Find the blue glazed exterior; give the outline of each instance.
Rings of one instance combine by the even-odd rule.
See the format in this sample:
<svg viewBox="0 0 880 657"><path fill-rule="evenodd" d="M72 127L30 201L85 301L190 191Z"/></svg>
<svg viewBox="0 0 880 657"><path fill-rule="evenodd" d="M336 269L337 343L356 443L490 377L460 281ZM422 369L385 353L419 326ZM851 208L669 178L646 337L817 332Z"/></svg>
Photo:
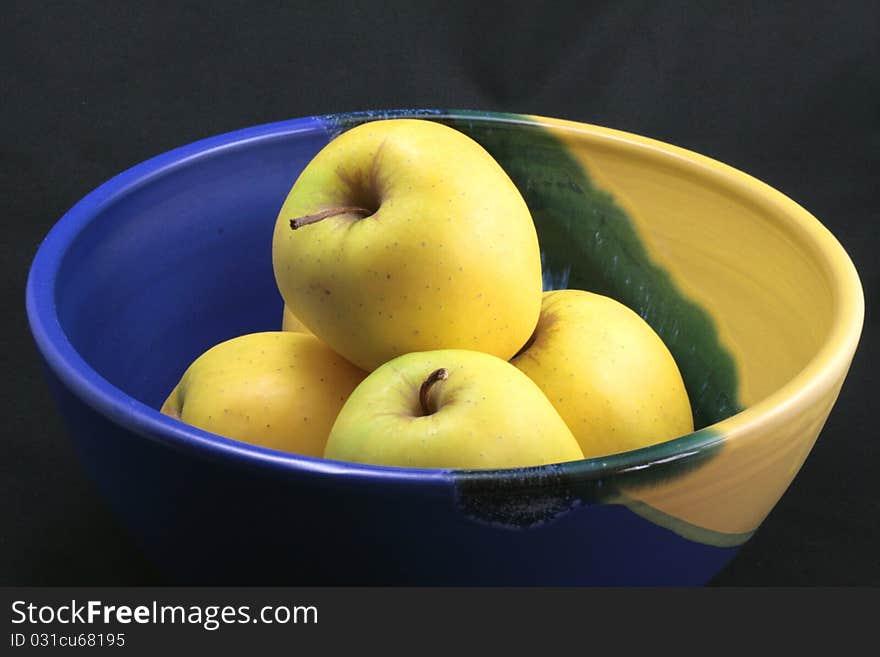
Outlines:
<svg viewBox="0 0 880 657"><path fill-rule="evenodd" d="M50 232L35 257L27 287L27 313L54 394L84 464L118 517L147 555L181 583L290 584L408 584L687 585L704 583L734 555L736 547L716 547L688 540L645 519L624 506L607 503L598 490L639 458L611 470L537 468L476 478L461 473L352 465L276 452L215 436L165 417L156 410L188 364L207 347L244 332L279 329L282 305L271 268L271 235L279 207L300 170L335 133L365 114L295 120L247 129L192 144L147 161L105 183L69 211Z"/></svg>

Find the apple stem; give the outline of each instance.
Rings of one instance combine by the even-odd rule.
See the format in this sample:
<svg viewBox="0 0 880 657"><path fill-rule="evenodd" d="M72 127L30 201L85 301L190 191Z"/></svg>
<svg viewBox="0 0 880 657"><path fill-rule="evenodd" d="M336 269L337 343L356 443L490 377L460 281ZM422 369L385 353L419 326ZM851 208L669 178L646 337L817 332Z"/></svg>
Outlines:
<svg viewBox="0 0 880 657"><path fill-rule="evenodd" d="M310 224L315 223L329 217L342 214L351 213L356 213L361 214L365 217L373 213L365 208L354 206L342 206L340 207L328 208L315 213L295 218L290 220L290 227L294 230Z"/></svg>
<svg viewBox="0 0 880 657"><path fill-rule="evenodd" d="M434 412L429 405L428 396L433 385L448 378L448 371L443 367L432 372L421 385L419 393L419 398L423 416L429 415Z"/></svg>

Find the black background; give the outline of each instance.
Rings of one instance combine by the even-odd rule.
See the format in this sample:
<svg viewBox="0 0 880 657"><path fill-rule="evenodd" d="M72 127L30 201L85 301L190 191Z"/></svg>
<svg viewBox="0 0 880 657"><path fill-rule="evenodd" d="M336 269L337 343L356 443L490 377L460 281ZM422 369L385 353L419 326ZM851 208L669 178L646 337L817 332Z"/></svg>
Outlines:
<svg viewBox="0 0 880 657"><path fill-rule="evenodd" d="M41 378L24 311L24 286L29 265L42 237L72 204L107 178L147 158L193 140L247 126L306 115L362 109L424 107L482 109L539 114L594 123L654 137L714 157L762 179L802 204L834 233L854 259L866 293L866 321L862 341L841 396L802 471L754 537L712 583L716 585L880 585L880 449L871 415L876 409L877 319L872 309L878 293L878 162L880 155L880 12L876 3L723 3L660 3L645 1L515 3L469 2L155 2L3 2L0 8L0 128L4 331L0 469L0 584L61 585L165 584L116 525L79 467Z"/></svg>

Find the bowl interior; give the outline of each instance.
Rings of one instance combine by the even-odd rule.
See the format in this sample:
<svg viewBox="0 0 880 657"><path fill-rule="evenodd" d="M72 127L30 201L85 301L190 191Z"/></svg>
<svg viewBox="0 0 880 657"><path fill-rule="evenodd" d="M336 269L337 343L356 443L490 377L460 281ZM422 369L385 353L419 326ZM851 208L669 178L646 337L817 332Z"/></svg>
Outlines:
<svg viewBox="0 0 880 657"><path fill-rule="evenodd" d="M206 349L229 337L260 330L279 330L283 303L275 287L271 261L271 230L281 203L298 172L326 141L319 134L295 134L285 139L271 139L225 148L163 170L138 182L102 206L72 244L59 267L55 293L59 321L74 348L97 373L133 398L153 408L158 408L191 360Z"/></svg>
<svg viewBox="0 0 880 657"><path fill-rule="evenodd" d="M542 246L546 288L576 287L611 295L641 313L670 347L685 377L698 429L714 425L776 392L806 366L824 344L834 318L836 300L831 272L812 233L789 217L795 204L750 178L694 154L614 131L551 120L469 113L432 116L470 134L497 158L520 188L534 216ZM287 122L217 138L141 165L88 197L70 213L76 216L76 233L62 254L52 290L60 327L77 353L104 379L134 399L156 410L192 359L218 342L247 332L280 329L282 302L275 285L271 262L271 236L278 209L301 169L333 135L368 116L351 115Z"/></svg>

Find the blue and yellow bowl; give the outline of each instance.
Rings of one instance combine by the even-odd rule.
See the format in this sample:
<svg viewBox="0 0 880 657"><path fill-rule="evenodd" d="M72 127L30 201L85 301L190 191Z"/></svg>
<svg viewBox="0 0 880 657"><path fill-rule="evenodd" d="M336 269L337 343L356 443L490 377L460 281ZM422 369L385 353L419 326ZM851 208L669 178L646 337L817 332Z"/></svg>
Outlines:
<svg viewBox="0 0 880 657"><path fill-rule="evenodd" d="M102 185L71 209L49 233L34 259L27 287L27 313L52 388L83 462L124 525L149 557L182 583L277 584L699 584L708 581L747 541L798 473L833 405L855 351L863 320L863 296L854 266L834 237L808 212L780 193L740 171L683 149L614 130L554 119L463 111L402 111L312 117L251 128L194 143L140 164ZM164 417L157 409L186 366L205 349L240 333L279 329L282 306L271 268L271 235L280 205L301 169L334 135L361 122L391 116L416 116L447 123L476 139L502 164L520 188L535 218L543 253L546 286L587 289L614 297L638 311L660 334L679 363L693 406L697 432L650 448L557 466L493 472L429 471L348 464L281 453L223 438Z"/></svg>

